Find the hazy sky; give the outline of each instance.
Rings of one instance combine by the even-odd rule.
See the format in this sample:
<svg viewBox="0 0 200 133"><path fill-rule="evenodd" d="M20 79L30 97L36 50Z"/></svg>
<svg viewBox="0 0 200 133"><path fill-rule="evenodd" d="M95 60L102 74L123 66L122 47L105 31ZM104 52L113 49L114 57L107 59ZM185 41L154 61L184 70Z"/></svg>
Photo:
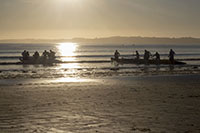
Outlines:
<svg viewBox="0 0 200 133"><path fill-rule="evenodd" d="M11 38L61 38L84 37L100 37L121 35L122 36L165 36L176 37L185 36L200 37L200 0L0 0L0 39Z"/></svg>

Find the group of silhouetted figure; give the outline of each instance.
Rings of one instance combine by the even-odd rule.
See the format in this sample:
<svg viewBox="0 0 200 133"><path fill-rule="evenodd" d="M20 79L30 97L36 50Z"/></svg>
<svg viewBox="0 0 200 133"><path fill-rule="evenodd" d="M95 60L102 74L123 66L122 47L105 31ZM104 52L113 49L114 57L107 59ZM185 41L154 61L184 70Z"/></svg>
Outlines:
<svg viewBox="0 0 200 133"><path fill-rule="evenodd" d="M144 51L144 58L143 56L145 64L148 64L149 62L150 57L155 57L156 63L157 64L161 63L160 62L160 55L157 51L156 53L152 55L150 52L151 51L145 50ZM168 57L169 57L169 60L171 64L174 64L175 60L174 59L175 52L171 49L170 49ZM114 56L115 60L119 60L120 53L119 53L117 49L114 54ZM136 58L135 57L136 62L138 60L140 60L140 55L138 51L136 51L134 55Z"/></svg>
<svg viewBox="0 0 200 133"><path fill-rule="evenodd" d="M42 54L40 57L40 55L38 51L35 52L32 57L33 57L34 60L37 60L41 57L45 60L50 59L51 60L55 59L56 56L55 55L56 53L54 51L50 50L49 53L46 49ZM28 51L24 50L22 53L22 56L23 60L29 60L30 59L30 55Z"/></svg>

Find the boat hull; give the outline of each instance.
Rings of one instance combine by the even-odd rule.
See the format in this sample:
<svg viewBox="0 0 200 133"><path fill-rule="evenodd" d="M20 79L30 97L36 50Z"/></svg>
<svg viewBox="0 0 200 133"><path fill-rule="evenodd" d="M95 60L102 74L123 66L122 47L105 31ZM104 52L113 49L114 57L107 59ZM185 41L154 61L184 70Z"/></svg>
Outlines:
<svg viewBox="0 0 200 133"><path fill-rule="evenodd" d="M173 63L166 59L163 59L159 61L155 60L150 60L147 62L143 59L133 59L121 58L119 59L111 58L111 61L114 62L114 61L120 64L153 64L157 65L162 64L169 64L178 65L182 65L186 64L186 63L178 61L174 61Z"/></svg>
<svg viewBox="0 0 200 133"><path fill-rule="evenodd" d="M46 59L42 57L41 57L37 59L33 58L34 57L29 57L29 59L25 60L21 57L21 58L18 59L21 61L21 64L50 64L57 63L61 63L61 61L54 59Z"/></svg>

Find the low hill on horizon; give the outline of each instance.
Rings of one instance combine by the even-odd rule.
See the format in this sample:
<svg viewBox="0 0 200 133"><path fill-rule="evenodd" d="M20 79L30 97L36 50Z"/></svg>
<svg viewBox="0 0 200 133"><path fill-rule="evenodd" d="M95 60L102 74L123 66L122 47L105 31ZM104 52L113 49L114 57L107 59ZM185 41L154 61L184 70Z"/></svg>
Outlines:
<svg viewBox="0 0 200 133"><path fill-rule="evenodd" d="M88 44L199 44L200 46L200 38L184 37L178 38L160 37L146 37L134 36L128 37L118 36L114 36L112 37L94 38L82 38L64 39L10 39L0 40L0 43L50 43L69 42L74 42L83 44L87 43Z"/></svg>

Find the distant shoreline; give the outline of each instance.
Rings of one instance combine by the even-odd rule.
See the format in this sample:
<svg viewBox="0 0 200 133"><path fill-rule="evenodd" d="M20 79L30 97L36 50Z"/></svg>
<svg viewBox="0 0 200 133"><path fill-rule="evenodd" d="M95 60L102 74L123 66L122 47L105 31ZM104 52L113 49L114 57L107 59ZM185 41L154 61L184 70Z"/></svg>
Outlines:
<svg viewBox="0 0 200 133"><path fill-rule="evenodd" d="M196 44L200 45L200 38L186 37L175 38L165 37L148 37L132 36L128 37L124 36L115 36L111 37L95 38L81 38L63 39L2 39L1 38L0 43L50 43L69 42L74 42L78 43L97 44L122 44L127 45L127 44L131 45L146 44L180 44L184 45L191 44Z"/></svg>

